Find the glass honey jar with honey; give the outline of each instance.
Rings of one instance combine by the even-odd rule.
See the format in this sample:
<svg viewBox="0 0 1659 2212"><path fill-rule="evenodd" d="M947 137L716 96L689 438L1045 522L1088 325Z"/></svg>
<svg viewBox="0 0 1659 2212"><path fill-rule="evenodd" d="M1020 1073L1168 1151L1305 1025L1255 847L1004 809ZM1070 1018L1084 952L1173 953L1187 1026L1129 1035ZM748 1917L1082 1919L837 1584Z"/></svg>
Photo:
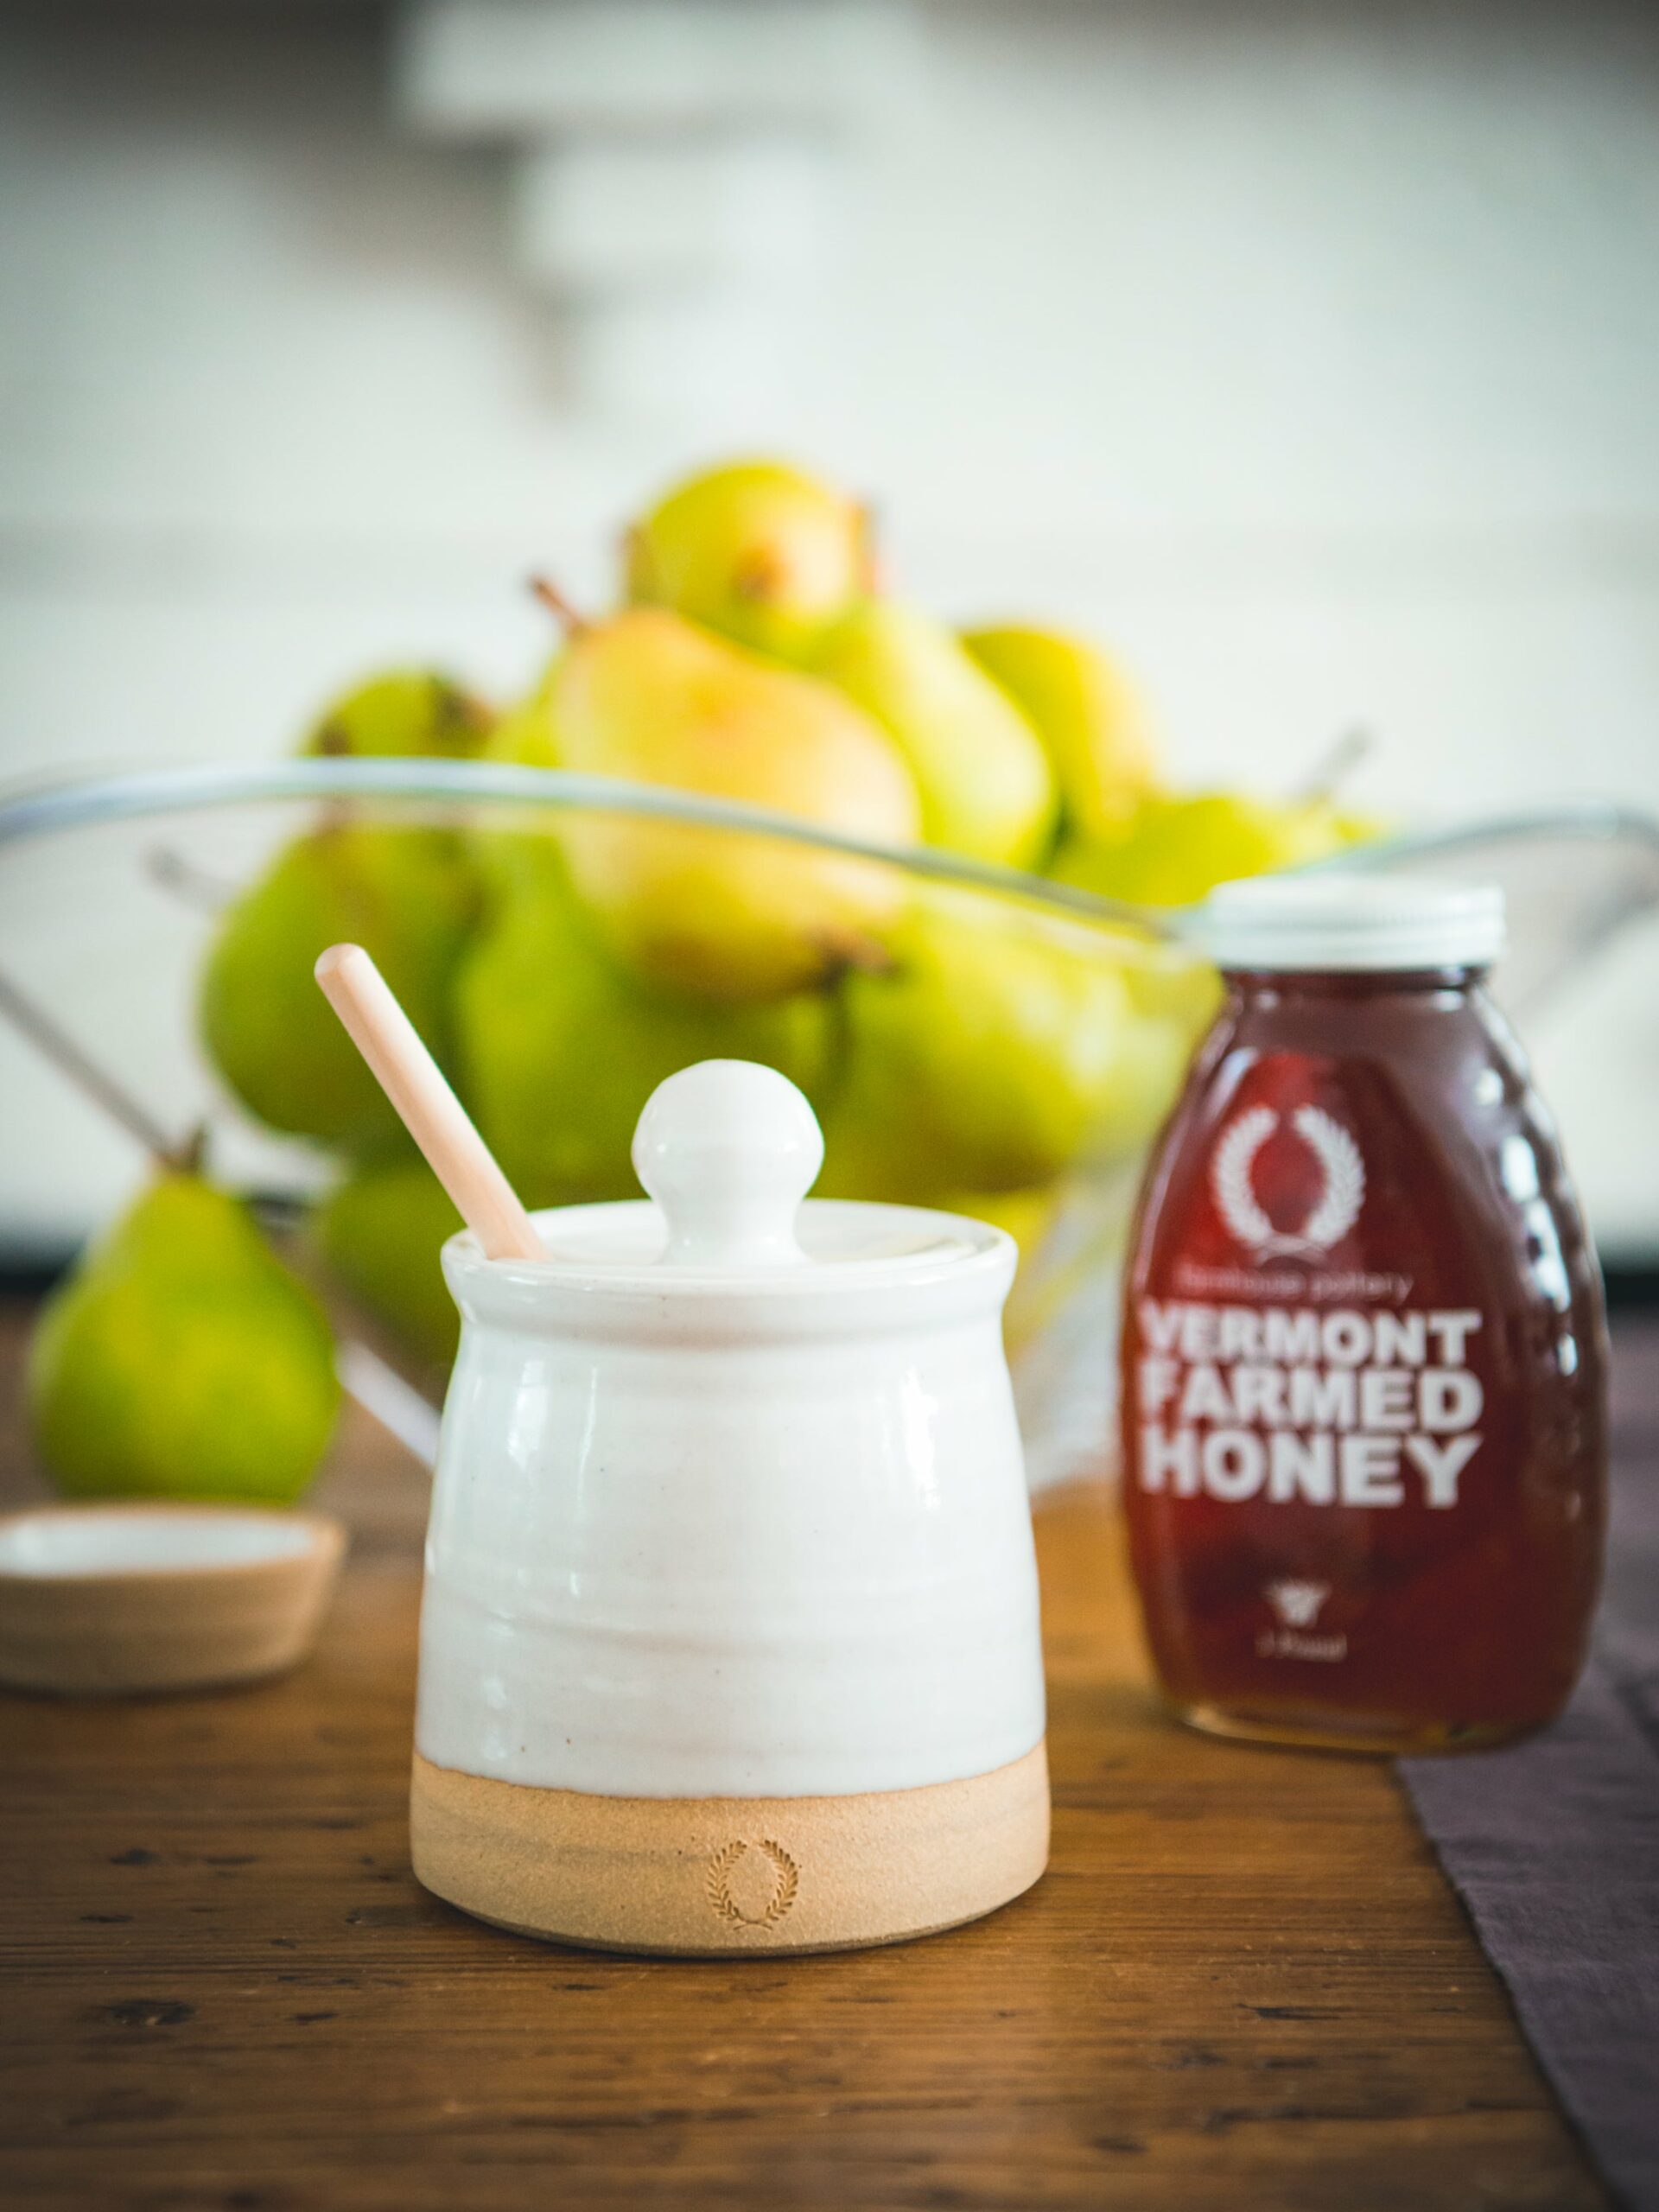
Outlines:
<svg viewBox="0 0 1659 2212"><path fill-rule="evenodd" d="M1605 1326L1599 1275L1552 1123L1484 980L1503 942L1503 902L1497 889L1333 874L1236 882L1211 895L1194 929L1226 982L1225 1000L1155 1154L1141 1197L1126 1284L1121 1381L1123 1494L1134 1573L1158 1676L1179 1716L1218 1735L1374 1751L1433 1751L1493 1744L1546 1723L1566 1702L1583 1661L1600 1571L1605 1510Z"/></svg>

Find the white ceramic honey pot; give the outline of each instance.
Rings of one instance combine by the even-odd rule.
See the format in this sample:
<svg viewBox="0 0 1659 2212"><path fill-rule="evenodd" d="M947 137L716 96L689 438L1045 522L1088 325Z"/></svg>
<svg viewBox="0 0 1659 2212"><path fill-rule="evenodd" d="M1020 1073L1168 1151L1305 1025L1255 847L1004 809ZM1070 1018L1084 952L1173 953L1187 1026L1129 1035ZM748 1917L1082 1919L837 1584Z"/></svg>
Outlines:
<svg viewBox="0 0 1659 2212"><path fill-rule="evenodd" d="M910 1208L804 1200L823 1159L822 1136L805 1098L771 1069L716 1060L686 1070L660 1086L639 1122L633 1160L652 1200L571 1207L536 1217L544 1259L486 1260L470 1233L451 1239L443 1262L464 1325L446 1408L427 1549L411 1814L415 1872L431 1891L496 1923L589 1945L680 1954L808 1950L883 1942L970 1920L1024 1891L1045 1868L1050 1823L1037 1586L1027 1494L1000 1323L1016 1258L1008 1236L975 1221Z"/></svg>

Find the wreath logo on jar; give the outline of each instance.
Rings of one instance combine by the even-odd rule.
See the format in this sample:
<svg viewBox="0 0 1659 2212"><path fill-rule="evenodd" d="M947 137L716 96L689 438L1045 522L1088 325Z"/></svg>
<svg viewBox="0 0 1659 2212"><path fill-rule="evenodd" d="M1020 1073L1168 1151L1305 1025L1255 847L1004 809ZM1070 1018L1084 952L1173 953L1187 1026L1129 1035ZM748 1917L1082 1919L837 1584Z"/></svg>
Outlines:
<svg viewBox="0 0 1659 2212"><path fill-rule="evenodd" d="M772 1926L785 1916L794 1903L799 1880L798 1864L781 1845L770 1838L753 1842L735 1838L715 1853L708 1868L707 1886L709 1902L717 1914L734 1928L760 1929Z"/></svg>
<svg viewBox="0 0 1659 2212"><path fill-rule="evenodd" d="M1211 1159L1211 1185L1219 1213L1238 1243L1262 1260L1285 1255L1313 1256L1327 1251L1345 1236L1358 1217L1364 1198L1366 1179L1359 1148L1350 1132L1322 1109L1305 1103L1290 1116L1290 1125L1313 1156L1319 1173L1319 1189L1299 1230L1278 1229L1256 1197L1253 1177L1257 1154L1281 1122L1278 1111L1263 1104L1249 1109L1232 1122L1217 1145Z"/></svg>

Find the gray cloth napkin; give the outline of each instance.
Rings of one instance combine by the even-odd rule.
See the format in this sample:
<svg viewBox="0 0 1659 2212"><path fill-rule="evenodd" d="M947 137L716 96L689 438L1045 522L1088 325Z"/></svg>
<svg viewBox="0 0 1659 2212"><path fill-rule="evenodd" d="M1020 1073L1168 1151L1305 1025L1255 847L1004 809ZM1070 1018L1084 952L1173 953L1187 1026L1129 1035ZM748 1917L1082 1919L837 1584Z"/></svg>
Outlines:
<svg viewBox="0 0 1659 2212"><path fill-rule="evenodd" d="M1607 2183L1629 2212L1659 2212L1659 1325L1647 1320L1621 1328L1616 1338L1612 1507L1607 1580L1589 1666L1568 1710L1550 1731L1510 1749L1460 1758L1402 1761L1400 1770L1419 1818L1510 1994L1527 2037Z"/></svg>

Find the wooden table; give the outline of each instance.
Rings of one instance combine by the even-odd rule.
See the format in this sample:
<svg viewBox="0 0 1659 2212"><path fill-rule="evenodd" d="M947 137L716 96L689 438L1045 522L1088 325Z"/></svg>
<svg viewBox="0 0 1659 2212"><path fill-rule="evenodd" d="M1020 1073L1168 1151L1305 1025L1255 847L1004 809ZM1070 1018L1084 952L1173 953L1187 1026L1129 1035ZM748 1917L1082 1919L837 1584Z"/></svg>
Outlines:
<svg viewBox="0 0 1659 2212"><path fill-rule="evenodd" d="M1214 1745L1166 1723L1148 1691L1108 1497L1076 1489L1039 1511L1049 1653L1056 1815L1052 1868L1035 1892L982 1924L910 1947L794 1961L652 1962L543 1947L474 1924L414 1885L404 1831L424 1479L365 1422L350 1425L321 1496L354 1526L354 1554L320 1653L286 1682L218 1696L84 1707L0 1696L0 2203L168 2212L607 2207L1270 2208L1272 2212L1591 2206L1604 2202L1385 1764ZM0 1328L0 1466L10 1499L33 1494L15 1414L22 1313Z"/></svg>

